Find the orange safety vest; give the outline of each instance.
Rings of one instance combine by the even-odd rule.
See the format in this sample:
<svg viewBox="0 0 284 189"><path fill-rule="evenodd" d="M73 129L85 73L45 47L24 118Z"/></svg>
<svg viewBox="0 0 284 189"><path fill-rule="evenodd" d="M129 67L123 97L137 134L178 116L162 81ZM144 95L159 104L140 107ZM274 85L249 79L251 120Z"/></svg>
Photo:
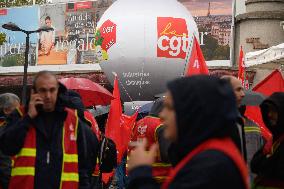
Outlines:
<svg viewBox="0 0 284 189"><path fill-rule="evenodd" d="M249 189L249 177L247 168L245 163L240 153L230 138L216 139L218 138L214 139L210 139L201 144L187 155L178 165L174 168L167 179L163 184L161 188L164 189L168 189L170 185L175 178L178 172L188 163L189 163L192 158L196 155L204 151L209 150L217 150L222 152L228 156L235 164L239 170L239 172L241 176L246 189Z"/></svg>
<svg viewBox="0 0 284 189"><path fill-rule="evenodd" d="M63 156L62 170L60 184L60 189L78 189L79 185L78 162L77 141L78 121L77 110L66 108L67 114L66 119L64 123L62 140ZM14 164L12 168L11 177L9 185L9 189L19 189L17 188L26 189L33 189L34 187L35 166L36 160L36 131L34 127L30 127L28 131L22 148L18 154L14 158ZM19 114L23 115L20 111Z"/></svg>
<svg viewBox="0 0 284 189"><path fill-rule="evenodd" d="M101 138L101 133L99 129L99 127L93 115L89 111L85 110L84 113L84 118L90 123L91 127L91 128L93 132L97 137L97 138L100 142ZM96 165L94 171L92 174L92 176L99 176L100 171L99 168L99 159L97 156Z"/></svg>
<svg viewBox="0 0 284 189"><path fill-rule="evenodd" d="M131 141L138 141L144 138L146 138L148 143L147 148L148 148L157 142L157 138L156 133L158 128L162 126L161 120L159 118L150 116L147 116L137 122L133 130ZM152 165L152 172L153 176L157 182L161 183L165 180L170 172L172 165L168 163L162 162L160 157L158 156L155 161ZM129 149L129 153L128 154L130 153L132 149Z"/></svg>

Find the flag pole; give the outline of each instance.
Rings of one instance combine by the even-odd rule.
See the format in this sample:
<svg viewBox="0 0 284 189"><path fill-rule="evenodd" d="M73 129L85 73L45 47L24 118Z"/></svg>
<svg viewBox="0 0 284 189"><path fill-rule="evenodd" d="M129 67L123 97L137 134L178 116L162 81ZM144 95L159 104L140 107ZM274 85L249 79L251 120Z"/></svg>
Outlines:
<svg viewBox="0 0 284 189"><path fill-rule="evenodd" d="M187 55L185 59L186 62L185 62L183 71L181 75L182 77L185 76L185 72L188 65L190 56L190 52L192 52L193 47L194 43L194 39L195 35L193 33L191 43L188 44L189 47L188 48Z"/></svg>

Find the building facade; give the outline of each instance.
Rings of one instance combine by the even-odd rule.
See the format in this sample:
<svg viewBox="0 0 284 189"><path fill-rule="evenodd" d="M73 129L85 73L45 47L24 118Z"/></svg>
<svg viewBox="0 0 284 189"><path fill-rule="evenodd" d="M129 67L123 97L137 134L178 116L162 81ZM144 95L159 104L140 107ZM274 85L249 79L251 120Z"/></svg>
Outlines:
<svg viewBox="0 0 284 189"><path fill-rule="evenodd" d="M281 23L284 19L284 0L245 0L245 13L240 14L236 15L235 20L235 29L234 52L234 61L236 65L239 58L239 53L241 45L242 46L244 53L265 49L279 44L284 42L284 31ZM239 12L243 12L240 9Z"/></svg>

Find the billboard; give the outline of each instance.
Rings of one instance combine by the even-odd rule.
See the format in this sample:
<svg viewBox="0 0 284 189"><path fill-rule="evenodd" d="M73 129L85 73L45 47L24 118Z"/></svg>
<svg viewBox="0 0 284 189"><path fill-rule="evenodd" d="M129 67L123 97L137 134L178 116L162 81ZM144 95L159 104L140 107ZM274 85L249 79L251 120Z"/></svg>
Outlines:
<svg viewBox="0 0 284 189"><path fill-rule="evenodd" d="M179 0L191 13L198 27L199 32L200 36L200 44L206 61L215 60L229 60L230 58L231 29L232 23L232 0L198 0L200 1L192 0Z"/></svg>
<svg viewBox="0 0 284 189"><path fill-rule="evenodd" d="M6 67L15 66L20 66L24 64L24 58L25 46L26 36L23 32L18 32L5 30L1 27L0 31L6 33L6 43L0 46L0 66ZM21 8L3 9L2 8L0 16L0 26L6 23L11 22L17 23L20 28L27 30L34 30L39 27L38 16L38 7L25 7ZM38 35L30 35L30 51L29 62L31 66L36 64L37 45Z"/></svg>
<svg viewBox="0 0 284 189"><path fill-rule="evenodd" d="M43 26L48 26L53 28L53 31L43 32L30 35L30 52L29 65L61 65L97 63L95 55L95 32L97 22L108 5L103 6L96 1L87 1L83 2L79 2L55 4L51 4L36 6L14 8L4 9L0 9L0 24L11 22L15 23L21 28L27 30L35 30ZM21 32L12 32L1 28L0 31L6 33L6 42L0 48L0 67L19 66L23 65L24 61L25 41L25 34Z"/></svg>

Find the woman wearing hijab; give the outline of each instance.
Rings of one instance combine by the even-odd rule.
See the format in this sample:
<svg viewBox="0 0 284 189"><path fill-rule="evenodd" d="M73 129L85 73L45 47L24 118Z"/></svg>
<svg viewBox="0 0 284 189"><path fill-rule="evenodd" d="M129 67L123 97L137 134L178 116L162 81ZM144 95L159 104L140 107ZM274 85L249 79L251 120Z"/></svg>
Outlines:
<svg viewBox="0 0 284 189"><path fill-rule="evenodd" d="M273 137L273 144L269 152L267 152L263 148L258 151L254 156L251 162L251 168L253 172L257 174L257 178L256 178L254 183L256 188L260 188L262 189L267 188L280 189L284 188L284 92L274 92L271 96L264 100L260 106L264 123L271 132Z"/></svg>
<svg viewBox="0 0 284 189"><path fill-rule="evenodd" d="M162 185L161 189L204 189L208 188L229 189L248 189L248 181L249 177L245 163L236 144L239 142L238 133L235 123L237 118L237 108L234 94L230 85L227 81L213 77L205 76L194 76L190 77L178 79L168 83L168 90L163 109L160 116L165 126L164 137L172 141L172 146L169 151L174 167L168 178ZM145 152L146 141L138 145L136 149L131 154L129 162L130 189L155 189L159 187L152 177L151 170L151 164L155 158L155 145L151 147L148 153Z"/></svg>

